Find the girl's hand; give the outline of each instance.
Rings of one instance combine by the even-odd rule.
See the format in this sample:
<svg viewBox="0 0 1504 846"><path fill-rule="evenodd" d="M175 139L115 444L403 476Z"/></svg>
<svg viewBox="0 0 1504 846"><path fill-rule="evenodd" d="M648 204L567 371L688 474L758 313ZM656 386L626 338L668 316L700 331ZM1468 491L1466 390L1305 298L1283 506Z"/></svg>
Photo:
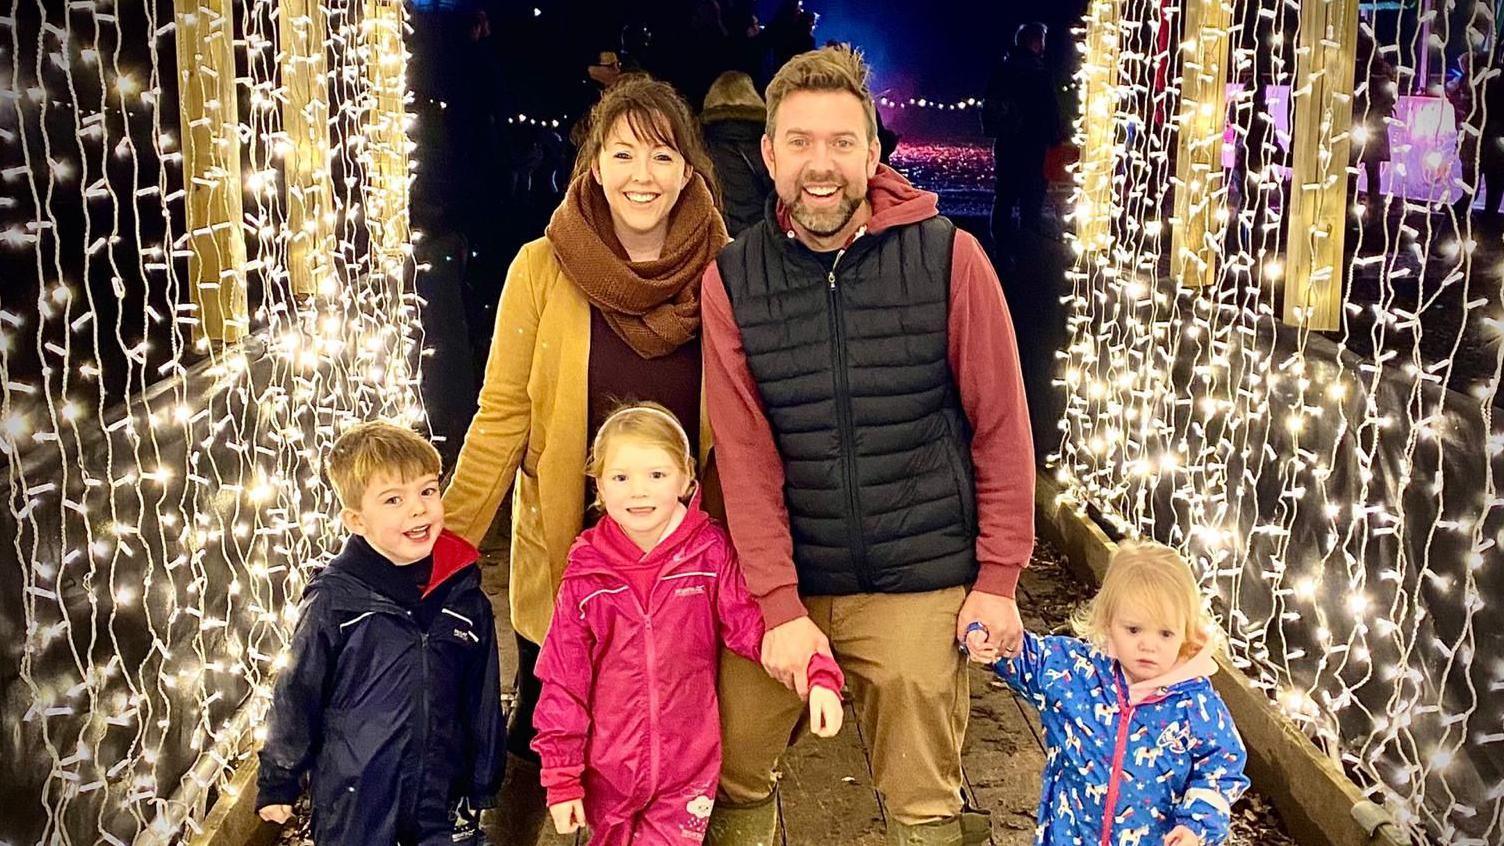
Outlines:
<svg viewBox="0 0 1504 846"><path fill-rule="evenodd" d="M1184 825L1176 827L1166 835L1163 841L1163 846L1201 846L1201 838Z"/></svg>
<svg viewBox="0 0 1504 846"><path fill-rule="evenodd" d="M265 821L280 825L285 823L291 818L293 811L292 805L270 805L262 807L259 811L260 818Z"/></svg>
<svg viewBox="0 0 1504 846"><path fill-rule="evenodd" d="M582 800L574 800L550 806L549 811L552 817L556 830L560 834L570 834L574 833L585 824L585 814Z"/></svg>
<svg viewBox="0 0 1504 846"><path fill-rule="evenodd" d="M817 737L826 738L832 737L839 733L843 723L844 711L839 695L835 692L823 686L815 686L810 689L808 701L810 729Z"/></svg>

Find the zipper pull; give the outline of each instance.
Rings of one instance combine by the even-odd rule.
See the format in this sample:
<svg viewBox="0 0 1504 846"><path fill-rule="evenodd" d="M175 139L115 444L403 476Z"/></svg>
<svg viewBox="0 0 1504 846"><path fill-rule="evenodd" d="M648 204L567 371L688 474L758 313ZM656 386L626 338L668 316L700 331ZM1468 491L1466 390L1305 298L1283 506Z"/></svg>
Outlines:
<svg viewBox="0 0 1504 846"><path fill-rule="evenodd" d="M828 273L828 280L829 288L833 291L836 287L836 278L833 270Z"/></svg>

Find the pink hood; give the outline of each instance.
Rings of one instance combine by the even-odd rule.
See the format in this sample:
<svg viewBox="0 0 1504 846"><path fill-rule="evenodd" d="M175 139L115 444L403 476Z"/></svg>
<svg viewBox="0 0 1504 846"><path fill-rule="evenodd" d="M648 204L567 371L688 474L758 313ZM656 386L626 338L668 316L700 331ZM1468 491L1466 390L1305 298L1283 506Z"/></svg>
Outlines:
<svg viewBox="0 0 1504 846"><path fill-rule="evenodd" d="M1215 650L1216 638L1208 637L1205 644L1199 652L1159 676L1129 685L1128 695L1130 704L1136 705L1163 695L1170 688L1183 682L1198 678L1209 678L1219 670L1215 660ZM1116 661L1117 657L1110 648L1105 652Z"/></svg>
<svg viewBox="0 0 1504 846"><path fill-rule="evenodd" d="M667 527L665 536L652 551L645 553L631 540L614 520L604 517L593 527L581 533L569 552L569 564L564 577L569 578L590 574L616 576L621 566L639 567L652 562L669 562L677 555L680 559L697 553L686 548L703 544L708 539L700 538L706 528L712 526L711 518L699 507L699 495L686 507L681 505Z"/></svg>

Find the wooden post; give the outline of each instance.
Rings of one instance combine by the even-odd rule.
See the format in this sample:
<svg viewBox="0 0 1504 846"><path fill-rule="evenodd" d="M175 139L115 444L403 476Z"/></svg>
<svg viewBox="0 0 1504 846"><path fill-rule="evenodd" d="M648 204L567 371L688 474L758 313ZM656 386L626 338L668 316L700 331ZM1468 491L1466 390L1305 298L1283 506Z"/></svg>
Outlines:
<svg viewBox="0 0 1504 846"><path fill-rule="evenodd" d="M1343 293L1341 269L1348 207L1348 169L1358 20L1358 0L1320 0L1301 4L1295 88L1292 93L1294 120L1292 144L1293 166L1289 212L1289 242L1283 321L1323 332L1340 328Z"/></svg>
<svg viewBox="0 0 1504 846"><path fill-rule="evenodd" d="M1172 220L1172 275L1179 284L1198 287L1213 284L1217 271L1218 247L1226 227L1225 173L1221 162L1226 118L1226 90L1229 74L1229 30L1233 8L1228 0L1187 0L1184 9L1184 38L1182 42L1182 90L1176 170L1175 208Z"/></svg>
<svg viewBox="0 0 1504 846"><path fill-rule="evenodd" d="M287 200L288 251L286 259L294 295L301 298L315 294L323 282L331 277L335 244L332 221L326 219L332 209L332 181L330 172L329 103L325 46L328 36L327 17L319 0L280 0L279 24L283 79L287 96L282 108L284 128L291 145L284 158Z"/></svg>
<svg viewBox="0 0 1504 846"><path fill-rule="evenodd" d="M248 319L244 272L246 253L242 223L242 189L234 54L232 50L233 26L232 0L175 0L176 39L187 229L192 254L189 261L189 283L199 322L194 338L219 343L239 341L248 331Z"/></svg>
<svg viewBox="0 0 1504 846"><path fill-rule="evenodd" d="M1118 61L1121 42L1121 0L1091 0L1086 17L1087 62L1083 72L1083 92L1085 139L1080 158L1080 195L1074 211L1077 237L1082 247L1089 252L1105 251L1110 245L1113 214L1113 179L1117 156L1117 103Z"/></svg>
<svg viewBox="0 0 1504 846"><path fill-rule="evenodd" d="M406 55L403 0L365 0L364 41L368 51L367 66L371 108L366 117L364 163L367 200L367 225L370 233L373 272L383 272L393 279L399 279L411 250L409 242L409 184L408 143L405 120Z"/></svg>

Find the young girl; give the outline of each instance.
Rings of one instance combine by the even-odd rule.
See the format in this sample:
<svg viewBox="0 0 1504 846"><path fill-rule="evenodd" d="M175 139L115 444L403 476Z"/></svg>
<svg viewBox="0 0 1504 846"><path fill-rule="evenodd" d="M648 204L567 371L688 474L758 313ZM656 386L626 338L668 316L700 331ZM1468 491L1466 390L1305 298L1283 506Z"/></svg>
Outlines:
<svg viewBox="0 0 1504 846"><path fill-rule="evenodd" d="M984 653L985 631L968 631L966 645L974 660L992 663L998 675L1039 709L1048 747L1036 833L1037 846L1096 844L1103 846L1197 846L1223 843L1229 834L1230 807L1250 784L1243 772L1247 754L1227 709L1207 678L1215 672L1216 627L1203 605L1191 571L1175 551L1162 545L1133 543L1122 545L1112 559L1100 592L1072 621L1082 638L1025 634L1020 655L1002 659Z"/></svg>
<svg viewBox="0 0 1504 846"><path fill-rule="evenodd" d="M644 403L625 406L608 417L595 437L589 466L605 516L579 537L572 549L536 671L544 687L533 719L548 805L558 831L567 835L589 821L592 846L619 844L695 844L703 841L714 800L721 758L716 681L720 645L757 662L764 630L761 616L746 589L728 537L698 506L688 439L676 418L660 405ZM831 657L816 654L808 669L810 725L816 736L832 737L841 727L841 674Z"/></svg>

